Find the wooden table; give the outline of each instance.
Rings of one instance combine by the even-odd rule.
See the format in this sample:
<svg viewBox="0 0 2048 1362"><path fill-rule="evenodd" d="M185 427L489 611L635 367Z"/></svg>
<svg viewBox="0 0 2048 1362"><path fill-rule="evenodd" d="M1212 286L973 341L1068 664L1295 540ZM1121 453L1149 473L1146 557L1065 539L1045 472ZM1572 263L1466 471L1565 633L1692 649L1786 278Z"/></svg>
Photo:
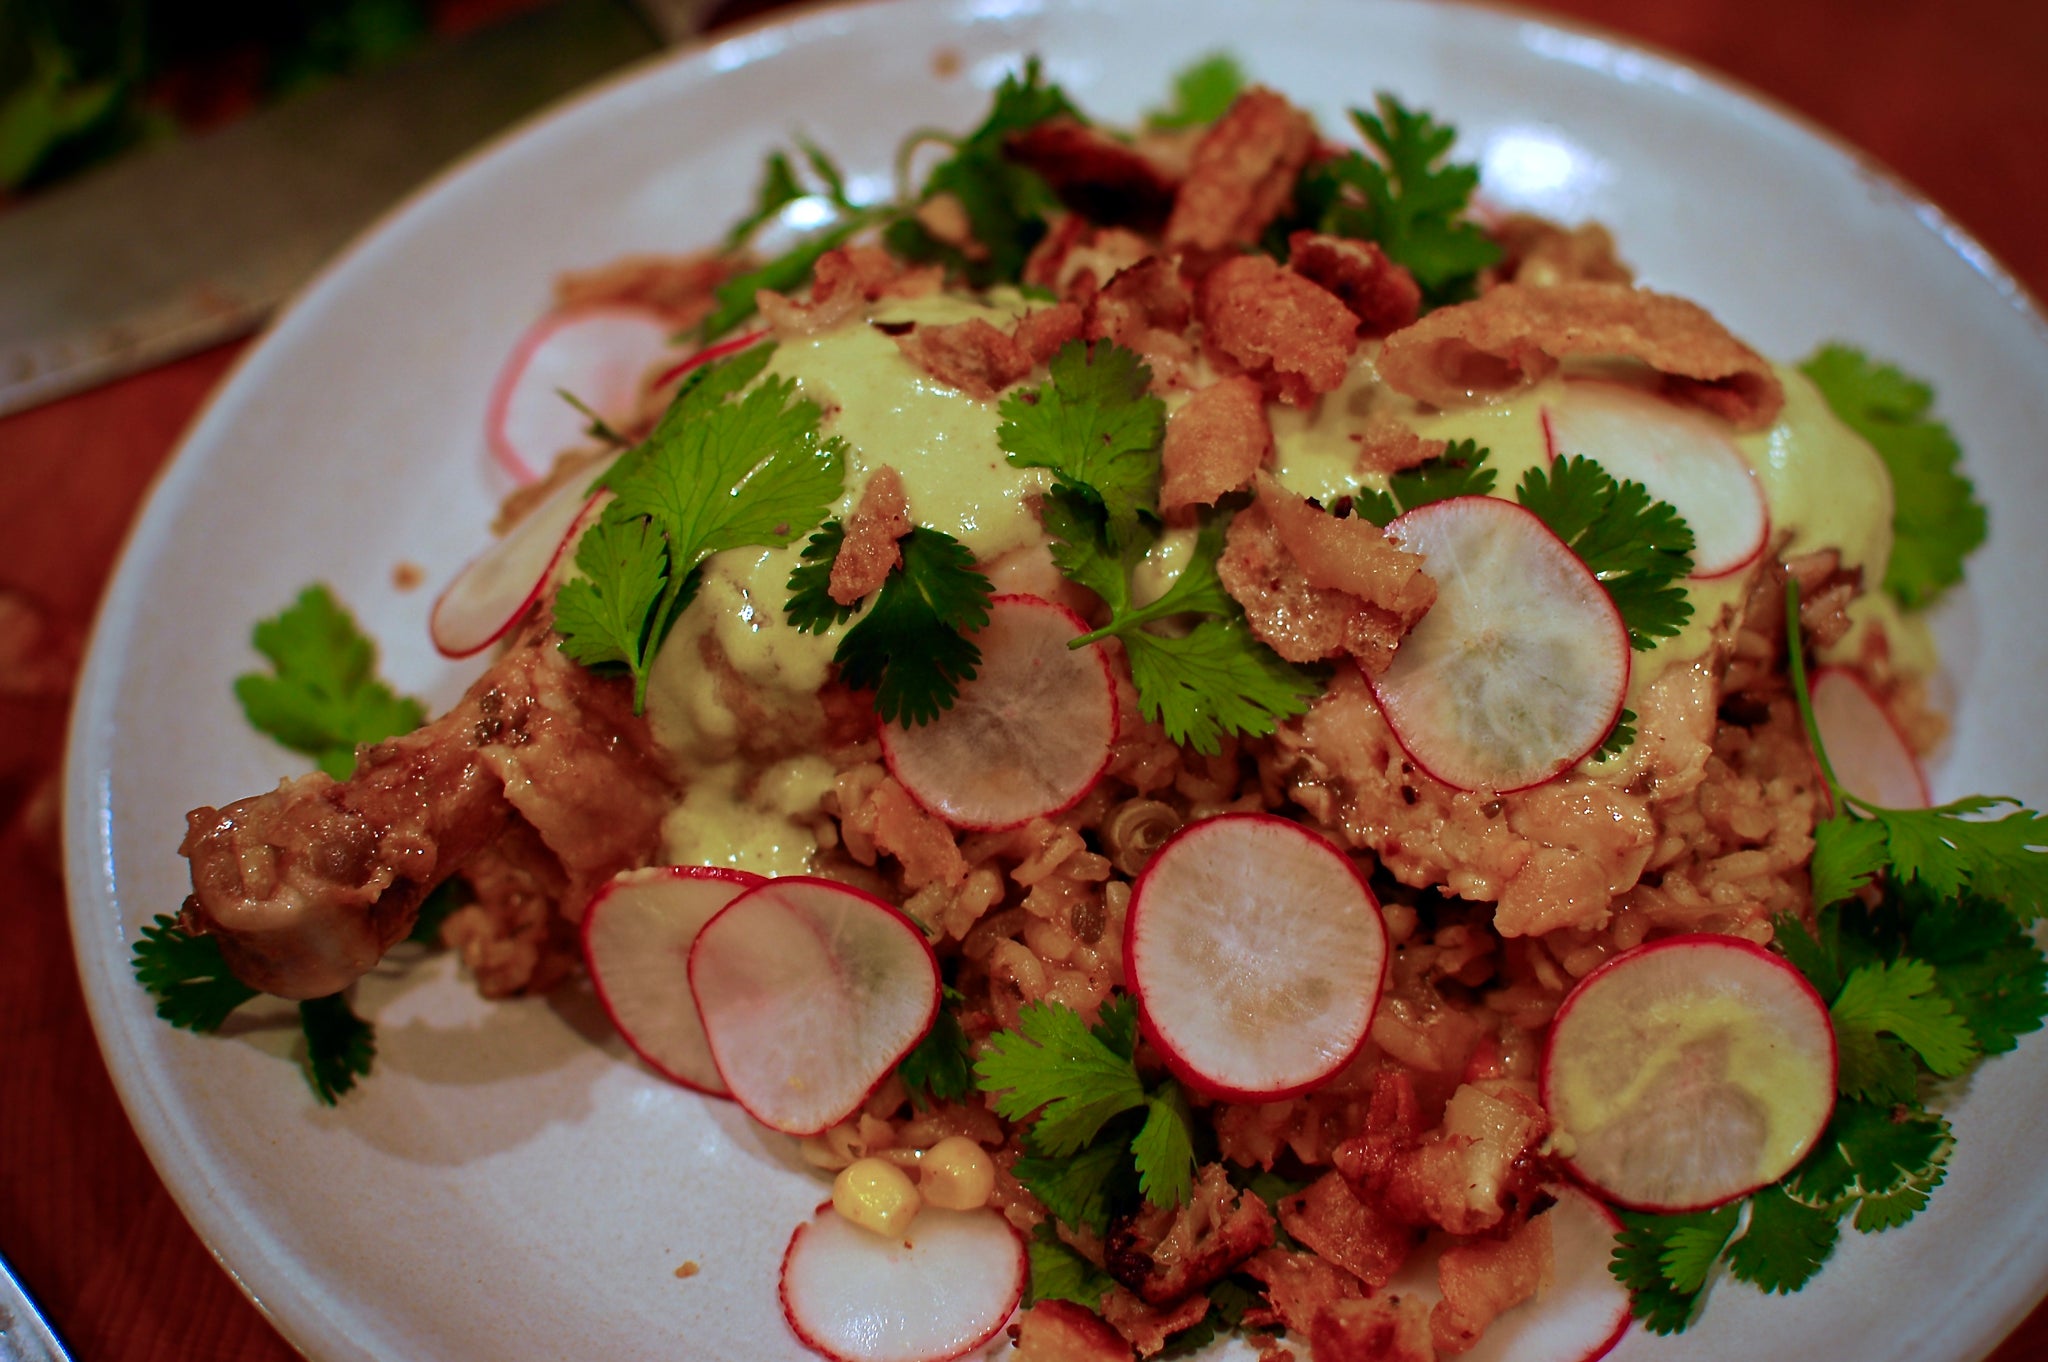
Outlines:
<svg viewBox="0 0 2048 1362"><path fill-rule="evenodd" d="M240 348L228 345L0 423L0 883L7 886L0 947L0 1246L83 1362L276 1362L294 1354L206 1254L147 1161L116 1099L85 1015L64 914L54 796L67 694L64 660L85 636L123 536L155 472ZM2048 294L2048 5L2038 0L1549 0L1548 9L1615 29L1730 73L1862 147L1944 206L2040 297ZM2048 1359L2048 1308L2040 1309L1995 1353L1995 1362ZM11 667L9 639L41 627L29 651L56 666Z"/></svg>

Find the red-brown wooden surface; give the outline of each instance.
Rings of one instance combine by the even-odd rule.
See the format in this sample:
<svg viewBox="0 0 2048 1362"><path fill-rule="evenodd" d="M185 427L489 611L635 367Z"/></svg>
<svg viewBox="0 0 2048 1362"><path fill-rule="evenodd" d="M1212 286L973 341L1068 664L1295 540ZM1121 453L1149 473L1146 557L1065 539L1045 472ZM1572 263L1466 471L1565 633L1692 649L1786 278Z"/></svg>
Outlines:
<svg viewBox="0 0 2048 1362"><path fill-rule="evenodd" d="M63 907L53 793L66 700L0 668L0 994L0 1246L82 1362L271 1362L294 1355L205 1252L146 1160L111 1087L83 1008ZM2041 0L1551 0L1548 9L1632 35L1734 75L1836 132L1890 166L1954 215L2041 297L2048 290L2048 5ZM228 345L0 423L0 593L36 605L58 650L84 637L124 533L159 466L239 348ZM2048 1308L2041 1308L1994 1355L1996 1362L2048 1359Z"/></svg>

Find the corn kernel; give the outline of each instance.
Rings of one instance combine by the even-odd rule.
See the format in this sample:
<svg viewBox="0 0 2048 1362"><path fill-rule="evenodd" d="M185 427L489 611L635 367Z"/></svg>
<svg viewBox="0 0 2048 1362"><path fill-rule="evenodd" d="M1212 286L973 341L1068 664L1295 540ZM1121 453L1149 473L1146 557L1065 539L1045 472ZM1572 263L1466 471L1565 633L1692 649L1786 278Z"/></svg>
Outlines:
<svg viewBox="0 0 2048 1362"><path fill-rule="evenodd" d="M919 1211L921 1200L918 1189L900 1168L881 1158L863 1157L850 1164L837 1175L833 1185L832 1204L839 1215L859 1226L880 1235L897 1236L905 1232Z"/></svg>
<svg viewBox="0 0 2048 1362"><path fill-rule="evenodd" d="M951 1210L968 1210L986 1205L994 1189L995 1168L988 1154L971 1138L955 1135L941 1140L928 1151L920 1162L923 1196L934 1205Z"/></svg>

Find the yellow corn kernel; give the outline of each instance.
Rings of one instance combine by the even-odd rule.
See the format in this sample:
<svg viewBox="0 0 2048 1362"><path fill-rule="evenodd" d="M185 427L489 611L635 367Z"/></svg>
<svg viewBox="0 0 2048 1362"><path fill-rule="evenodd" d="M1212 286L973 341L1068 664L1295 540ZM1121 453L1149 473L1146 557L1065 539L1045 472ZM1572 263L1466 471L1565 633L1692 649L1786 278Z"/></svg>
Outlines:
<svg viewBox="0 0 2048 1362"><path fill-rule="evenodd" d="M987 1203L994 1189L995 1169L991 1159L978 1143L968 1137L955 1135L941 1140L928 1151L920 1162L923 1196L933 1204L946 1209L965 1210L981 1207Z"/></svg>
<svg viewBox="0 0 2048 1362"><path fill-rule="evenodd" d="M899 1167L881 1158L863 1157L846 1166L834 1179L832 1199L834 1209L844 1218L876 1234L895 1237L905 1232L917 1214L922 1201L918 1189Z"/></svg>

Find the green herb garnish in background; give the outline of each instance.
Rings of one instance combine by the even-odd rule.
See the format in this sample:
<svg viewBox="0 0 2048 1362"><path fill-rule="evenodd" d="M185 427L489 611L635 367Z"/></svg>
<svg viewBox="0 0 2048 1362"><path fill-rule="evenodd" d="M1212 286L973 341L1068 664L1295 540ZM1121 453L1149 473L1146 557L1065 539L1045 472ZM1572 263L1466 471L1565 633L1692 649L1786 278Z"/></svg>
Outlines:
<svg viewBox="0 0 2048 1362"><path fill-rule="evenodd" d="M583 575L565 583L555 597L555 623L564 653L584 665L631 675L636 713L644 707L649 671L660 645L694 592L697 569L711 554L737 546L783 546L815 529L844 489L845 441L820 437L820 408L797 396L794 380L760 376L774 348L765 344L694 372L645 442L622 455L600 482L615 494L577 547L576 565Z"/></svg>
<svg viewBox="0 0 2048 1362"><path fill-rule="evenodd" d="M1871 444L1887 466L1894 493L1893 546L1883 584L1886 592L1906 608L1924 607L1962 579L1964 559L1986 540L1988 514L1959 468L1961 449L1948 427L1930 418L1934 397L1930 385L1843 343L1824 345L1800 365L1838 417Z"/></svg>
<svg viewBox="0 0 2048 1362"><path fill-rule="evenodd" d="M1627 1212L1611 1271L1631 1292L1633 1310L1654 1333L1679 1332L1690 1325L1717 1268L1772 1293L1798 1291L1832 1255L1845 1221L1860 1233L1880 1232L1910 1221L1942 1181L1954 1140L1948 1122L1926 1105L1931 1084L1965 1075L1985 1055L2006 1052L2048 1016L2048 963L2025 926L2039 916L2048 862L2048 822L2009 799L1970 799L1927 810L1887 810L1851 795L1837 783L1813 718L1799 627L1797 582L1787 580L1788 650L1794 693L1836 813L1817 827L1813 876L1816 930L1787 915L1774 921L1775 944L1828 1004L1839 1055L1837 1106L1813 1153L1780 1183L1715 1209L1681 1216ZM2014 809L1996 821L1968 816L2007 805Z"/></svg>
<svg viewBox="0 0 2048 1362"><path fill-rule="evenodd" d="M1149 130L1172 131L1205 127L1221 118L1241 95L1248 82L1243 69L1229 53L1216 53L1181 70L1173 79L1171 104L1146 114L1145 125Z"/></svg>

